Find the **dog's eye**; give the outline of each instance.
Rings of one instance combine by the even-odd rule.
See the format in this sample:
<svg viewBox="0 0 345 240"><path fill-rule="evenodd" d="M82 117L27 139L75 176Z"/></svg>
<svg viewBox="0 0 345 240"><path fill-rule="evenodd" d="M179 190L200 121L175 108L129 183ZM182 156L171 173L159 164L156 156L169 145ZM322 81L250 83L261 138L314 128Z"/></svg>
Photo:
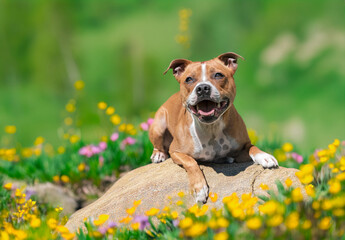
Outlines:
<svg viewBox="0 0 345 240"><path fill-rule="evenodd" d="M195 80L191 77L187 77L185 81L187 83L191 83Z"/></svg>
<svg viewBox="0 0 345 240"><path fill-rule="evenodd" d="M224 75L222 73L218 72L216 73L215 73L214 77L218 79L220 79L224 77Z"/></svg>

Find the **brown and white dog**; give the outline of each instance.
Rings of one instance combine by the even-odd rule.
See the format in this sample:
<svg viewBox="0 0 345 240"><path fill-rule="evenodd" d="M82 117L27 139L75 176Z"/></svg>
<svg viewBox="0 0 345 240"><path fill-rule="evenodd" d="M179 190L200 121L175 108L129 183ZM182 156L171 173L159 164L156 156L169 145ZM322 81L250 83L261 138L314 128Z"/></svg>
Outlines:
<svg viewBox="0 0 345 240"><path fill-rule="evenodd" d="M203 62L194 62L184 59L173 60L164 75L170 68L180 85L180 91L171 96L157 111L149 132L149 136L154 148L151 158L152 162L157 163L164 161L170 156L175 163L184 167L188 175L191 189L197 202L205 203L207 201L209 189L205 178L197 162L243 162L252 160L266 168L278 167L278 161L271 155L262 151L251 144L245 124L235 108L234 101L236 94L236 88L234 80L234 75L238 66L237 59L242 57L232 52L221 55L211 60Z"/></svg>

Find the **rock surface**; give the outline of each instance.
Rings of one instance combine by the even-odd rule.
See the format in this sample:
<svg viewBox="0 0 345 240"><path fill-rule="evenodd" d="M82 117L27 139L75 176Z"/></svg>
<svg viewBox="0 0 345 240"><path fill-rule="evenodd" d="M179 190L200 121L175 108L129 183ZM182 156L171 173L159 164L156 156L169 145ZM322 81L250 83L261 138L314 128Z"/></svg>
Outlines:
<svg viewBox="0 0 345 240"><path fill-rule="evenodd" d="M133 201L141 199L142 203L137 209L136 214L143 214L152 207L161 208L170 204L169 195L174 203L180 198L176 194L181 191L186 193L185 199L187 206L191 206L195 203L191 194L189 194L189 184L187 174L184 169L173 163L170 158L166 161L158 164L150 164L131 171L118 180L103 196L91 204L73 214L65 226L72 232L83 226L83 219L91 217L95 219L101 214L110 214L109 220L117 222L128 215L125 210L133 206ZM261 166L250 162L246 163L200 165L208 183L211 192L218 194L218 200L213 204L209 199L207 204L218 207L222 205L222 198L236 192L239 196L244 193L252 193L255 195L266 195L268 194L259 187L261 183L268 185L270 189L276 189L275 181L279 180L283 183L288 178L292 179L294 187L301 186L301 184L295 175L296 169L280 167L276 169L265 169Z"/></svg>

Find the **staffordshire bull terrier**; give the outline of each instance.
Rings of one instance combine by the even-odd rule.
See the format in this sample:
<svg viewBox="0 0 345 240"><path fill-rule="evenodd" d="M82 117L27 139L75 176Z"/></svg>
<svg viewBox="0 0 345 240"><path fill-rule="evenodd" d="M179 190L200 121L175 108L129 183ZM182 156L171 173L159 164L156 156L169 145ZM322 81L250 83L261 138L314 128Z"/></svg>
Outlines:
<svg viewBox="0 0 345 240"><path fill-rule="evenodd" d="M237 60L242 57L235 53L229 52L221 55L211 60L203 62L194 62L184 59L177 59L172 61L164 74L170 69L174 70L173 74L180 85L180 91L171 96L158 110L155 115L154 121L149 130L149 137L154 147L151 158L152 162L157 163L164 161L170 156L175 163L182 166L186 171L189 179L190 187L197 202L206 203L208 197L209 189L205 178L197 162L239 162L252 161L266 168L278 167L278 162L274 157L251 144L244 121L235 109L234 102L236 91L234 76L238 66Z"/></svg>

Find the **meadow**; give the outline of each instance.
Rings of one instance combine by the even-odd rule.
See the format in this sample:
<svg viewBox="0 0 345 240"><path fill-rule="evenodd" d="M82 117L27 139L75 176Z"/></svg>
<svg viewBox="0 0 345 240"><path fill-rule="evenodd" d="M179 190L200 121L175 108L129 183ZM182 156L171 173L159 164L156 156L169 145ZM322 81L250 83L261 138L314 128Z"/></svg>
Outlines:
<svg viewBox="0 0 345 240"><path fill-rule="evenodd" d="M345 100L344 63L345 47L344 3L340 1L303 0L254 2L230 0L200 1L196 0L154 1L137 1L31 0L2 0L0 4L0 226L0 239L227 239L345 239ZM231 50L244 57L246 61L240 61L235 77L237 94L234 104L246 123L251 141L277 158L280 166L300 169L296 174L304 188L294 188L291 179L276 183L278 191L274 191L264 184L259 185L271 197L233 194L222 199L223 206L217 209L204 205L185 206L185 192L178 193L179 200L161 209L152 208L143 215L135 214L142 199L133 199L133 206L127 210L128 216L115 223L108 220L109 216L104 214L95 219L84 219L87 232L79 231L72 233L64 225L69 219L62 206L46 203L27 188L31 185L49 183L70 191L79 197L80 207L95 200L126 172L149 163L152 147L148 137L148 130L155 112L168 97L179 89L178 84L171 74L162 75L170 61L176 58L204 61ZM218 193L210 193L209 201L217 201Z"/></svg>
<svg viewBox="0 0 345 240"><path fill-rule="evenodd" d="M336 139L327 146L316 150L306 155L301 155L290 142L269 141L258 137L254 130L249 130L251 141L274 155L282 166L298 168L297 176L303 184L305 189L291 187L292 180L287 178L283 184L277 181L278 192L271 191L264 183L259 186L268 192L270 197L247 194L239 196L235 193L222 199L224 205L220 208L209 208L207 204L194 206L187 208L184 203L185 192L178 193L180 201L173 202L162 210L153 207L143 215L135 215L136 208L141 204L141 199L133 200L133 207L126 210L129 215L117 223L107 221L110 215L102 214L96 219L85 219L86 233L81 230L72 234L64 225L69 217L62 214L63 207L41 203L34 193L26 191L25 187L16 186L16 180L23 180L28 184L47 182L62 186L77 192L85 183L104 190L104 180L108 178L116 179L124 172L149 163L152 146L148 138L148 129L152 121L152 117L138 124L125 123L112 106L100 101L94 109L104 121L108 121L107 135L102 136L98 141L86 142L76 134L64 134L64 145L55 148L42 137L37 137L32 147L23 147L16 139L16 126L8 125L4 128L7 145L0 148L0 179L2 187L0 191L1 202L0 209L0 239L174 239L230 239L234 238L247 239L263 238L268 239L322 239L339 239L344 238L345 203L344 199L345 175L345 142ZM65 107L67 116L64 127L77 134L78 130L73 123L73 116L78 113L77 101L69 101ZM75 92L83 91L84 83L78 80L75 85ZM217 193L210 193L209 201L216 201L218 197ZM182 209L182 214L172 210L175 206ZM304 190L308 196L303 198Z"/></svg>

